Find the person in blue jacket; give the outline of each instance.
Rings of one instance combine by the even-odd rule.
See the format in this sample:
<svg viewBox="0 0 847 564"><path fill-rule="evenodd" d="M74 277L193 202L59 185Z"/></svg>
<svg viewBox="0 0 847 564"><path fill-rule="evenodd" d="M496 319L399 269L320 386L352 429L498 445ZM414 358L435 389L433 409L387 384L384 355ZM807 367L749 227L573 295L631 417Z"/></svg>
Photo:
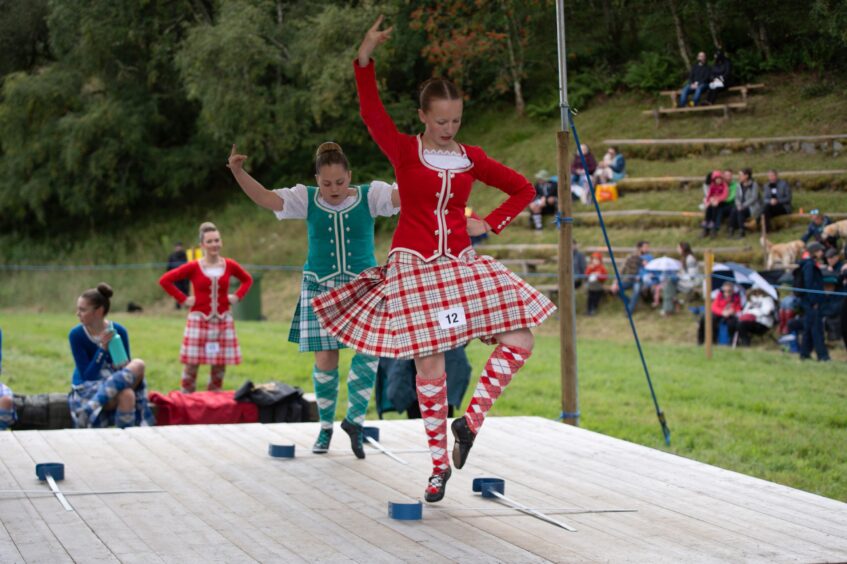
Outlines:
<svg viewBox="0 0 847 564"><path fill-rule="evenodd" d="M812 350L814 348L818 361L829 361L830 357L826 345L824 337L822 310L826 295L821 293L824 289L822 273L816 262L822 259L824 254L824 247L821 243L813 242L807 248L809 252L809 257L801 260L798 267L801 271L803 289L813 291L801 292L800 299L804 313L802 337L800 347L800 359L810 359Z"/></svg>
<svg viewBox="0 0 847 564"><path fill-rule="evenodd" d="M71 414L75 427L87 428L115 426L120 428L153 425L155 420L148 404L145 377L145 365L143 360L131 357L128 333L123 326L107 319L113 290L108 284L102 283L95 288L87 290L77 299L77 316L80 323L69 332L69 340L75 366L72 378L72 387L68 397Z"/></svg>

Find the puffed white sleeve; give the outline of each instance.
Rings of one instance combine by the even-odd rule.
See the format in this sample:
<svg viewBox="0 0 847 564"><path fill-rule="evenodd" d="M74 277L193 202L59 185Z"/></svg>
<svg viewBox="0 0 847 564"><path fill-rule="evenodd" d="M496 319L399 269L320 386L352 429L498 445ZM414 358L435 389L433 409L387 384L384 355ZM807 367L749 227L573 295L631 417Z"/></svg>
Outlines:
<svg viewBox="0 0 847 564"><path fill-rule="evenodd" d="M298 184L291 188L285 188L275 189L272 191L284 201L283 210L273 212L278 220L291 219L303 219L307 218L308 206L308 191L305 185Z"/></svg>
<svg viewBox="0 0 847 564"><path fill-rule="evenodd" d="M369 209L372 217L385 216L391 216L395 215L400 211L400 207L394 207L392 200L392 193L398 188L396 183L391 184L381 181L376 180L371 182L368 194L368 199Z"/></svg>

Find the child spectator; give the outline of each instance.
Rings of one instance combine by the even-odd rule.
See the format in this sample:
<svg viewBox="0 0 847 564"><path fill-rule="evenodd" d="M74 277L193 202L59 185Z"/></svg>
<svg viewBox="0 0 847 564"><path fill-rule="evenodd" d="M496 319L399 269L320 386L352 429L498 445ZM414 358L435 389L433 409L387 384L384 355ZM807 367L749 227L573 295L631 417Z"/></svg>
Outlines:
<svg viewBox="0 0 847 564"><path fill-rule="evenodd" d="M605 292L604 284L608 277L608 273L603 263L602 254L597 251L591 254L589 263L585 271L587 279L588 296L587 315L592 316L596 314L600 302Z"/></svg>
<svg viewBox="0 0 847 564"><path fill-rule="evenodd" d="M542 215L549 214L555 214L558 209L558 183L554 181L546 170L542 170L537 172L535 177L536 181L534 185L536 193L536 198L530 203L529 207L531 214L532 225L535 230L539 231L543 228L542 219Z"/></svg>
<svg viewBox="0 0 847 564"><path fill-rule="evenodd" d="M732 211L735 207L735 199L739 186L739 182L733 179L733 171L730 169L725 169L722 174L724 181L728 188L727 197L719 206L715 228L716 232L720 230L720 226L724 223L724 220L728 220Z"/></svg>
<svg viewBox="0 0 847 564"><path fill-rule="evenodd" d="M625 158L618 152L617 147L611 146L607 151L602 161L598 167L595 174L595 180L596 184L601 184L610 182L615 183L621 180L625 177Z"/></svg>
<svg viewBox="0 0 847 564"><path fill-rule="evenodd" d="M712 320L712 336L713 342L717 340L719 332L720 323L725 323L729 331L730 338L732 338L737 330L738 316L742 309L741 299L739 294L735 290L735 285L731 282L727 281L722 284L720 291L712 302L711 310ZM705 339L705 315L700 320L698 331L698 344L703 344Z"/></svg>
<svg viewBox="0 0 847 564"><path fill-rule="evenodd" d="M724 203L728 196L728 186L721 171L714 170L711 177L712 182L703 203L705 208L702 226L703 230L702 236L706 238L709 234L716 237L720 211Z"/></svg>

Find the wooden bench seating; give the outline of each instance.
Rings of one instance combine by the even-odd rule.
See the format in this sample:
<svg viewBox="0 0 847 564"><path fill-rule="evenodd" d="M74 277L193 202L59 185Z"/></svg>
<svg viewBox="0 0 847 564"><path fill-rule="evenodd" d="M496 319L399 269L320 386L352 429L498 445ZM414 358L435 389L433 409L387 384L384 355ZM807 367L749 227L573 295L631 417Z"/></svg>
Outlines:
<svg viewBox="0 0 847 564"><path fill-rule="evenodd" d="M723 103L721 104L707 104L690 107L685 107L681 108L677 107L678 103L679 90L665 90L660 92L660 94L670 96L671 107L660 107L653 109L643 111L642 114L654 116L657 126L659 125L660 117L664 115L710 112L721 112L725 118L729 118L731 109L738 110L743 110L748 108L747 99L750 91L764 88L765 84L747 84L727 88L724 92L737 93L741 95L741 101Z"/></svg>
<svg viewBox="0 0 847 564"><path fill-rule="evenodd" d="M741 95L742 101L743 103L747 103L748 93L753 90L765 89L765 84L761 83L757 83L755 84L747 84L729 87L721 92L726 92L737 93ZM671 107L675 108L678 104L678 97L682 89L677 89L675 90L664 90L659 93L662 95L666 95L670 97Z"/></svg>

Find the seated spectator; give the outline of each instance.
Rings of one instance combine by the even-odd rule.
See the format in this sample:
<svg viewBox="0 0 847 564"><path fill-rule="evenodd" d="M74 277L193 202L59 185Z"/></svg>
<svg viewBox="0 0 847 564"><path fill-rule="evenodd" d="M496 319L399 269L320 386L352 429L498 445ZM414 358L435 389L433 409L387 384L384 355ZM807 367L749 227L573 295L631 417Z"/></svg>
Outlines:
<svg viewBox="0 0 847 564"><path fill-rule="evenodd" d="M731 63L722 50L719 49L714 56L714 61L711 69L710 80L708 86L709 90L707 96L707 102L712 105L716 102L718 94L729 86L731 71Z"/></svg>
<svg viewBox="0 0 847 564"><path fill-rule="evenodd" d="M597 169L595 175L595 184L615 183L621 180L625 177L625 160L623 155L619 154L617 148L612 145L607 151Z"/></svg>
<svg viewBox="0 0 847 564"><path fill-rule="evenodd" d="M572 243L573 272L574 276L574 288L580 288L582 284L586 270L587 262L585 255L579 250L578 242L574 239Z"/></svg>
<svg viewBox="0 0 847 564"><path fill-rule="evenodd" d="M712 174L712 182L709 188L708 194L704 200L704 219L702 225L703 232L702 236L706 237L710 234L714 237L717 233L717 224L722 207L725 205L725 201L728 196L728 186L725 181L721 171L715 170Z"/></svg>
<svg viewBox="0 0 847 564"><path fill-rule="evenodd" d="M729 331L730 338L732 339L737 329L738 315L742 309L741 298L732 282L727 281L722 284L720 291L712 302L711 310L712 322L712 338L713 342L717 341L720 323L725 323ZM705 340L705 316L701 317L698 329L698 344L703 344Z"/></svg>
<svg viewBox="0 0 847 564"><path fill-rule="evenodd" d="M594 175L597 168L597 161L586 144L579 145L585 158L587 169L583 167L582 161L578 151L574 156L570 169L571 177L571 193L586 204L591 202L590 188L588 178Z"/></svg>
<svg viewBox="0 0 847 564"><path fill-rule="evenodd" d="M743 239L746 235L746 230L745 223L750 218L757 219L762 212L762 204L760 198L759 187L757 183L753 178L752 171L749 167L741 170L739 177L740 179L735 194L734 205L730 208L729 223L729 237L736 236Z"/></svg>
<svg viewBox="0 0 847 564"><path fill-rule="evenodd" d="M760 288L751 288L747 295L747 301L743 308L739 317L738 327L739 345L744 346L750 346L751 340L751 335L764 335L773 327L775 320L776 305L774 300Z"/></svg>
<svg viewBox="0 0 847 564"><path fill-rule="evenodd" d="M602 254L597 251L591 254L588 266L585 271L585 275L587 279L588 296L587 307L587 315L590 316L596 315L597 310L605 292L605 288L604 284L608 278L608 273L603 263Z"/></svg>
<svg viewBox="0 0 847 564"><path fill-rule="evenodd" d="M806 232L801 238L802 241L807 244L811 241L816 241L825 245L826 246L833 246L827 241L823 234L824 228L832 223L832 220L818 209L813 209L808 213L812 216L812 220L808 226Z"/></svg>
<svg viewBox="0 0 847 564"><path fill-rule="evenodd" d="M722 172L724 182L727 186L727 198L718 208L717 219L715 223L715 231L719 231L721 226L729 217L733 208L735 207L735 197L740 183L733 178L733 170L727 169Z"/></svg>
<svg viewBox="0 0 847 564"><path fill-rule="evenodd" d="M536 181L534 185L536 193L536 197L529 205L531 216L532 225L535 230L539 231L543 228L542 215L549 214L555 214L558 210L558 183L553 181L546 170L540 170L535 177Z"/></svg>
<svg viewBox="0 0 847 564"><path fill-rule="evenodd" d="M768 173L768 181L763 187L763 192L764 208L763 212L766 229L769 233L772 229L772 219L777 216L790 214L792 210L792 198L790 185L784 180L779 178L777 171L772 169Z"/></svg>
<svg viewBox="0 0 847 564"><path fill-rule="evenodd" d="M707 63L705 52L699 52L697 56L697 61L690 71L688 79L681 91L678 103L678 107L695 106L699 105L700 99L705 89L707 88L711 78L711 70ZM688 98L692 90L694 93L690 104Z"/></svg>
<svg viewBox="0 0 847 564"><path fill-rule="evenodd" d="M16 420L16 414L14 406L14 399L12 390L0 381L0 431L6 430L12 426Z"/></svg>
<svg viewBox="0 0 847 564"><path fill-rule="evenodd" d="M635 252L628 257L620 271L622 281L622 285L618 286L617 281L613 282L610 288L610 292L614 294L619 294L624 303L625 308L630 314L633 313L642 290L642 273L643 267L649 259L644 257L650 257L649 244L647 241L638 241ZM625 290L632 289L631 297L626 295Z"/></svg>
<svg viewBox="0 0 847 564"><path fill-rule="evenodd" d="M77 300L77 313L80 323L69 332L69 341L75 364L71 391L68 398L72 418L76 427L86 428L116 426L120 428L153 425L155 421L147 401L144 361L131 358L128 334L124 327L107 319L113 292L109 284L101 283L96 288L85 291Z"/></svg>

